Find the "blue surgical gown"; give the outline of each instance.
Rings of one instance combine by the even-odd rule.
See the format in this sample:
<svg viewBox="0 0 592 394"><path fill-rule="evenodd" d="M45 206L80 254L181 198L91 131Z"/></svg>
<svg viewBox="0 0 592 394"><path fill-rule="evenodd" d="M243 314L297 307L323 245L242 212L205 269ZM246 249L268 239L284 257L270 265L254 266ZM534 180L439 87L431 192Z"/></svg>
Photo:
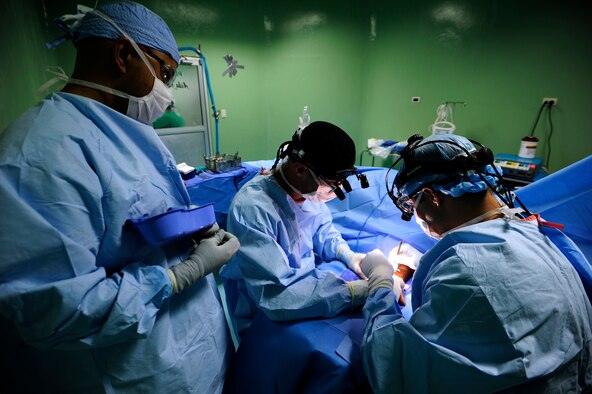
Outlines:
<svg viewBox="0 0 592 394"><path fill-rule="evenodd" d="M331 213L325 205L308 201L298 205L278 184L272 175L259 175L241 188L230 205L227 222L228 231L236 235L241 243L241 248L232 260L220 270L220 275L224 283L230 314L239 339L250 324L259 308L272 320L290 320L319 317L332 317L351 306L351 296L347 283L332 271L318 269L320 263L336 261L336 247L345 242L333 225Z"/></svg>
<svg viewBox="0 0 592 394"><path fill-rule="evenodd" d="M96 392L207 393L220 392L228 362L233 351L231 339L214 278L210 275L174 297L166 268L181 261L191 249L183 242L165 248L151 247L134 231L125 225L127 220L161 213L172 207L187 207L190 201L173 159L153 129L93 100L57 92L26 112L0 136L0 214L2 221L0 249L0 336L3 384L12 383L18 392Z"/></svg>
<svg viewBox="0 0 592 394"><path fill-rule="evenodd" d="M409 321L402 318L392 292L381 288L369 297L364 308L365 328L362 347L364 367L375 392L398 392L487 393L515 388L522 392L578 392L592 383L592 310L577 273L565 257L539 230L536 221L495 219L466 227L450 233L424 255L414 276L412 298L414 313Z"/></svg>

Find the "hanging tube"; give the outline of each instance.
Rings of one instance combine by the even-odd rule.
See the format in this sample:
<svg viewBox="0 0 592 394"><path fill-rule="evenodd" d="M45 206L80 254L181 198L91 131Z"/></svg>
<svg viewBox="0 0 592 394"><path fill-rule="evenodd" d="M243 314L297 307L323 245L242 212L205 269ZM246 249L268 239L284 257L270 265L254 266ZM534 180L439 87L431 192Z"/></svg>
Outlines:
<svg viewBox="0 0 592 394"><path fill-rule="evenodd" d="M219 153L219 115L215 103L212 89L210 79L209 72L207 64L206 59L202 52L196 48L187 46L185 47L179 47L178 50L181 51L193 51L203 60L207 86L211 105L212 107L215 123L215 152L217 156Z"/></svg>

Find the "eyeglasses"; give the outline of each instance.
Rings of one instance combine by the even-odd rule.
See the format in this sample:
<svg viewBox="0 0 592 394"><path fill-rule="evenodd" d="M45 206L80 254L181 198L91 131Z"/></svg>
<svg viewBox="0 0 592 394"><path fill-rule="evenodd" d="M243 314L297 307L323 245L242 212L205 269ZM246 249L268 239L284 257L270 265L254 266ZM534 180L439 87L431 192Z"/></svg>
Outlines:
<svg viewBox="0 0 592 394"><path fill-rule="evenodd" d="M333 189L340 187L342 183L343 182L339 181L330 180L325 177L321 175L317 176L314 171L310 168L309 167L309 171L317 185L320 186L321 184L325 184Z"/></svg>
<svg viewBox="0 0 592 394"><path fill-rule="evenodd" d="M153 52L150 48L143 46L139 46L142 50L159 63L161 72L161 77L163 81L168 87L172 87L176 74L176 70L168 64L160 57Z"/></svg>
<svg viewBox="0 0 592 394"><path fill-rule="evenodd" d="M345 195L341 187L343 181L329 180L323 176L317 176L311 168L309 168L310 173L318 186L320 186L323 184L331 188L332 192L337 196L339 200L345 200ZM350 190L351 192L351 187Z"/></svg>

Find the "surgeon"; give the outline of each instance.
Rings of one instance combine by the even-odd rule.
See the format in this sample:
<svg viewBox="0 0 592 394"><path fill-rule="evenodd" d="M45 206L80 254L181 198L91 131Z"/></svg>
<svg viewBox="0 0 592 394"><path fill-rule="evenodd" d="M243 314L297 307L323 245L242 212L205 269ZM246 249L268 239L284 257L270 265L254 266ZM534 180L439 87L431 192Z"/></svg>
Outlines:
<svg viewBox="0 0 592 394"><path fill-rule="evenodd" d="M220 271L223 280L234 328L240 341L259 309L273 321L336 316L341 312L363 305L367 295L368 284L359 267L365 255L353 252L333 225L331 213L325 203L336 197L336 193L344 197L341 187L348 176L357 174L355 166L355 146L348 134L336 125L320 120L298 129L291 139L280 146L271 174L259 175L241 188L231 203L227 221L228 230L235 234L241 242L241 248L233 260Z"/></svg>
<svg viewBox="0 0 592 394"><path fill-rule="evenodd" d="M62 91L51 95L22 115L0 135L0 213L3 222L0 238L0 353L2 375L0 392L58 392L87 393L111 392L142 393L220 393L233 349L232 341L212 272L228 261L240 246L236 237L214 226L193 240L185 238L161 247L149 246L136 231L125 224L130 220L160 214L171 208L189 207L190 201L174 160L150 125L171 102L171 87L180 57L175 40L164 20L143 6L132 2L108 3L86 14L72 32L77 55L73 74Z"/></svg>
<svg viewBox="0 0 592 394"><path fill-rule="evenodd" d="M383 279L372 289L364 307L365 326L362 347L364 367L375 393L396 392L416 393L433 392L523 392L540 393L589 392L592 384L592 309L580 279L569 259L585 259L580 251L561 251L545 233L554 225L521 209L512 209L510 196L498 190L499 183L491 151L480 145L478 150L467 138L455 135L435 135L424 139L419 136L412 137L408 146L401 154L403 164L394 180L398 193L391 196L407 221L413 216L428 235L440 241L421 258L413 280L412 301L414 313L409 321L404 320L391 288L388 263L380 253L369 254L365 260L374 262L366 268L362 263L362 272L379 275L381 263L384 268Z"/></svg>

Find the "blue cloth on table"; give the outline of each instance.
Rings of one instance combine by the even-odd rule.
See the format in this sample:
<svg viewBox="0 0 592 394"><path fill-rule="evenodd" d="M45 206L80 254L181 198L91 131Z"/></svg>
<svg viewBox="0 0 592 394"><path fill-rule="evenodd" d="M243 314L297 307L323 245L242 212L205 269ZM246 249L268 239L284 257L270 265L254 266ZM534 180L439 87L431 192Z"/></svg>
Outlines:
<svg viewBox="0 0 592 394"><path fill-rule="evenodd" d="M269 393L371 393L361 364L360 343L363 327L363 319L361 314L346 314L330 319L316 319L297 322L274 322L267 318L264 313L259 312L252 324L257 330L248 330L231 364L224 387L224 394L250 392L262 394Z"/></svg>
<svg viewBox="0 0 592 394"><path fill-rule="evenodd" d="M361 188L359 181L354 177L347 178L353 188L344 200L333 199L326 204L332 212L334 225L355 252L366 253L377 248L381 250L386 254L394 248L398 247L400 241L408 243L423 253L433 246L437 242L426 235L414 221L402 221L401 212L393 203L388 195L385 180L387 169L374 167L361 167L358 169L365 174L369 183L369 187L365 189ZM389 176L389 185L397 172L392 170Z"/></svg>
<svg viewBox="0 0 592 394"><path fill-rule="evenodd" d="M592 259L592 155L516 191L518 197L532 213L538 213L545 220L562 224L566 227L563 232L569 239L553 235L560 235L559 230L546 229L547 234L560 249L565 253L573 248L571 241L581 250L588 260L577 259L569 259L580 275L588 295L592 298L592 267L590 263Z"/></svg>
<svg viewBox="0 0 592 394"><path fill-rule="evenodd" d="M559 171L517 190L516 194L532 213L539 213L545 220L565 225L564 233L570 237L580 248L588 260L592 260L592 155Z"/></svg>
<svg viewBox="0 0 592 394"><path fill-rule="evenodd" d="M217 223L221 228L226 229L226 224L228 209L229 205L237 191L247 182L259 173L261 168L244 162L241 168L222 173L215 173L206 171L185 182L192 204L200 206L213 203Z"/></svg>

